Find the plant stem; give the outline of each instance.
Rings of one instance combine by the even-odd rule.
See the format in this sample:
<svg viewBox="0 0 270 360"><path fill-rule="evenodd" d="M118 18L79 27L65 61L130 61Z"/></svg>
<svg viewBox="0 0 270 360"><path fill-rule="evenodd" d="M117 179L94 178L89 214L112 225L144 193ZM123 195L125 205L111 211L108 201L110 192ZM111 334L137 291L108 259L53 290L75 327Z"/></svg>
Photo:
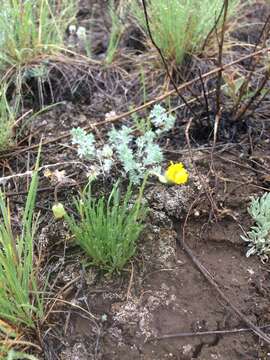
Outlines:
<svg viewBox="0 0 270 360"><path fill-rule="evenodd" d="M149 176L149 172L148 171L144 177L142 184L140 188L139 193L137 200L137 204L135 216L135 220L137 220L138 214L141 204L144 191L146 184L147 181Z"/></svg>

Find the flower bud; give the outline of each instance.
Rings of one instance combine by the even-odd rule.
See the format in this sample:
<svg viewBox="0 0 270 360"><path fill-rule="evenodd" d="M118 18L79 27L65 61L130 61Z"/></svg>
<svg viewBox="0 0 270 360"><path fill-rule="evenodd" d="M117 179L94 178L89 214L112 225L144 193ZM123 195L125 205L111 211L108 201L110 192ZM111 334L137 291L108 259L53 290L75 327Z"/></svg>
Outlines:
<svg viewBox="0 0 270 360"><path fill-rule="evenodd" d="M52 210L53 214L55 218L55 219L59 219L63 218L66 212L64 207L62 203L57 203L53 205Z"/></svg>

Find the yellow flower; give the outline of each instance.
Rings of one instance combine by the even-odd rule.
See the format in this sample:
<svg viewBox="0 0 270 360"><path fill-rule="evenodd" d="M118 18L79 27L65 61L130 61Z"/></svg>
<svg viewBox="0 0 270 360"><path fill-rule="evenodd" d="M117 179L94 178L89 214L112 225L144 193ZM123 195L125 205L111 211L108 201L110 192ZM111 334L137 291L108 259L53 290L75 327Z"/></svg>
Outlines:
<svg viewBox="0 0 270 360"><path fill-rule="evenodd" d="M168 168L165 173L165 177L168 183L173 183L179 185L184 184L188 181L189 175L187 171L182 163L175 163L175 165L172 161L170 165Z"/></svg>
<svg viewBox="0 0 270 360"><path fill-rule="evenodd" d="M54 204L52 208L53 214L56 219L60 219L63 218L66 212L64 207L62 203L58 203Z"/></svg>

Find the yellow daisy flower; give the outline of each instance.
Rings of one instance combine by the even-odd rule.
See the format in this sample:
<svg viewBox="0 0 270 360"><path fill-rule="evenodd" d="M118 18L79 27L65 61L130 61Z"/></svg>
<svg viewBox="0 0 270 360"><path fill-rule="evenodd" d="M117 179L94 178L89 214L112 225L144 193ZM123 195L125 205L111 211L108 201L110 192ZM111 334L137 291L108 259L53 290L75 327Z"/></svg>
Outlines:
<svg viewBox="0 0 270 360"><path fill-rule="evenodd" d="M188 181L189 175L187 171L182 163L175 163L171 162L170 166L168 168L165 173L165 177L168 183L171 183L179 185L185 184Z"/></svg>

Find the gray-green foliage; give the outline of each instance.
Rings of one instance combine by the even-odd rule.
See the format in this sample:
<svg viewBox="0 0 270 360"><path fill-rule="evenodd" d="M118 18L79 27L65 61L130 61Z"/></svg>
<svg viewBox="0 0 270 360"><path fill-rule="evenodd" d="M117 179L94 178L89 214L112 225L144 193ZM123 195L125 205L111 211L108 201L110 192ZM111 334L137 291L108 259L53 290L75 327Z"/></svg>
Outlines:
<svg viewBox="0 0 270 360"><path fill-rule="evenodd" d="M270 193L266 193L258 198L253 198L250 206L248 210L249 213L252 217L255 223L247 234L246 236L241 236L243 240L248 242L248 246L249 248L246 254L247 257L254 254L261 255L269 255L270 251Z"/></svg>
<svg viewBox="0 0 270 360"><path fill-rule="evenodd" d="M147 9L149 17L149 22L152 34L156 43L168 58L175 60L177 63L181 63L185 54L196 52L200 50L208 34L213 28L220 13L224 2L223 0L149 0L147 3ZM141 6L135 5L133 9L136 18L140 25L147 31L146 23L143 11ZM229 0L229 16L234 12L239 2L238 0Z"/></svg>
<svg viewBox="0 0 270 360"><path fill-rule="evenodd" d="M72 216L66 215L66 219L68 224L77 244L81 246L92 260L92 264L96 265L109 272L118 271L122 269L130 258L133 256L136 250L136 243L141 232L144 226L143 223L146 213L146 207L141 203L142 197L142 188L139 196L136 202L131 204L132 193L131 186L129 186L122 200L118 183L113 188L113 189L107 201L104 197L97 199L92 196L90 186L75 202L77 211L80 216L79 222Z"/></svg>
<svg viewBox="0 0 270 360"><path fill-rule="evenodd" d="M77 151L79 156L80 157L84 157L90 159L96 156L95 139L94 135L91 133L87 134L86 131L81 128L73 128L71 131L72 139L72 143L78 145Z"/></svg>
<svg viewBox="0 0 270 360"><path fill-rule="evenodd" d="M155 105L149 115L150 127L145 127L146 131L139 136L135 136L134 132L135 128L130 126L123 126L119 129L113 127L108 134L108 139L104 146L100 149L96 147L95 139L92 133L87 134L82 128L72 129L72 143L78 145L78 152L79 156L89 160L96 161L96 172L105 174L110 172L113 165L120 162L123 176L128 177L131 182L135 184L139 184L148 172L161 173L161 164L163 160L163 152L157 141L162 134L172 129L175 123L175 116L167 114L166 110L160 105Z"/></svg>
<svg viewBox="0 0 270 360"><path fill-rule="evenodd" d="M159 165L163 160L163 152L159 145L155 143L156 135L154 131L148 131L144 134L136 138L135 142L136 144L136 149L131 148L134 140L134 135L132 135L132 129L124 125L120 130L112 129L109 134L109 143L115 151L125 173L133 183L138 184L144 177L147 171L151 171L160 172Z"/></svg>

